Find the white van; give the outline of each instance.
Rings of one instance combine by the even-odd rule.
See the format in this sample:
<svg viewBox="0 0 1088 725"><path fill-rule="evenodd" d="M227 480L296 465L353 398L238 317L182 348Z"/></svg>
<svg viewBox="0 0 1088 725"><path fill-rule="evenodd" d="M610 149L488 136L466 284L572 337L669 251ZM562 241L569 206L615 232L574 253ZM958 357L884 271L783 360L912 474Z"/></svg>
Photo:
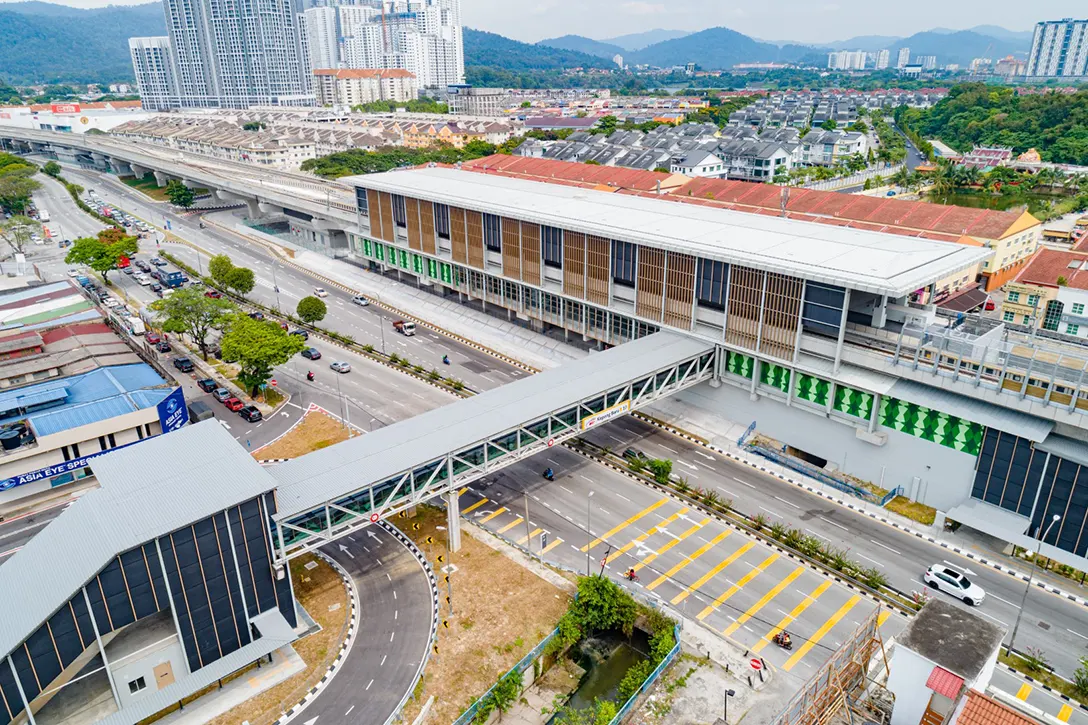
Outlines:
<svg viewBox="0 0 1088 725"><path fill-rule="evenodd" d="M144 335L146 331L146 327L144 323L139 317L129 316L125 320L132 334L136 336L140 336Z"/></svg>

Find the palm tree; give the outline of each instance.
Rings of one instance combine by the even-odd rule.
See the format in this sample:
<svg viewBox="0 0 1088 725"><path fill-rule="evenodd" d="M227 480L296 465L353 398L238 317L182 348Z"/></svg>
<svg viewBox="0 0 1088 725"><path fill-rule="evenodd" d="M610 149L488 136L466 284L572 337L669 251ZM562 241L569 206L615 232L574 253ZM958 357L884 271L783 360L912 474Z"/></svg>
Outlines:
<svg viewBox="0 0 1088 725"><path fill-rule="evenodd" d="M907 188L909 184L911 176L911 172L904 166L892 175L891 180L896 185Z"/></svg>

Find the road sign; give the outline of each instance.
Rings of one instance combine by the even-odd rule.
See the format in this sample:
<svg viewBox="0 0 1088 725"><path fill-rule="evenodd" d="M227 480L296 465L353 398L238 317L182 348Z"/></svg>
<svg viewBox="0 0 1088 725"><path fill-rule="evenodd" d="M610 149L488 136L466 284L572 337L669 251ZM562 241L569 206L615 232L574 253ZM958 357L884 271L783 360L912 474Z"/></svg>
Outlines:
<svg viewBox="0 0 1088 725"><path fill-rule="evenodd" d="M371 523L376 523L380 520L380 515L377 513L373 513L370 515L370 519Z"/></svg>
<svg viewBox="0 0 1088 725"><path fill-rule="evenodd" d="M269 380L269 384L274 387L277 386L277 382L275 378Z"/></svg>
<svg viewBox="0 0 1088 725"><path fill-rule="evenodd" d="M751 658L750 661L750 665L752 669L758 671L762 669L763 667L762 661L758 658Z"/></svg>
<svg viewBox="0 0 1088 725"><path fill-rule="evenodd" d="M550 438L547 442L547 446L550 447L554 446L556 442L554 438Z"/></svg>
<svg viewBox="0 0 1088 725"><path fill-rule="evenodd" d="M547 546L548 538L547 532L542 532L540 535L540 546L542 551Z"/></svg>

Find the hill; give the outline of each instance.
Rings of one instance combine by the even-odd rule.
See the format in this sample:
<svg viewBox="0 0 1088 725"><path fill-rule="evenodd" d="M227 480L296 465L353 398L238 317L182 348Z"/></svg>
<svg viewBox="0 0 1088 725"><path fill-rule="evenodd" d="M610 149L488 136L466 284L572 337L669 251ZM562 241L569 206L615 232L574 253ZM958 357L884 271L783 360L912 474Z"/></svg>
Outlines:
<svg viewBox="0 0 1088 725"><path fill-rule="evenodd" d="M649 64L664 67L682 65L694 61L703 69L728 69L739 62L794 61L813 51L808 46L788 45L780 47L774 44L757 41L748 36L724 27L715 27L679 38L657 43L632 54L624 60L629 63Z"/></svg>
<svg viewBox="0 0 1088 725"><path fill-rule="evenodd" d="M539 41L536 45L574 51L596 56L610 60L617 54L626 54L626 50L618 45L614 45L578 35L567 35Z"/></svg>
<svg viewBox="0 0 1088 725"><path fill-rule="evenodd" d="M691 31L656 29L648 31L624 35L601 40L601 42L617 46L629 52L640 50L651 45L669 40L681 38L691 34Z"/></svg>
<svg viewBox="0 0 1088 725"><path fill-rule="evenodd" d="M166 34L163 6L157 2L131 6L115 6L87 10L40 2L23 2L0 4L0 73L7 82L23 84L55 82L113 82L132 79L133 74L127 42L129 37Z"/></svg>
<svg viewBox="0 0 1088 725"><path fill-rule="evenodd" d="M891 47L893 54L903 47L909 47L912 58L921 55L936 55L939 66L949 63L958 63L965 67L973 58L980 57L1000 58L1009 54L1026 53L1030 48L1030 40L1026 41L1002 39L972 31L958 31L946 33L931 31L924 31L900 40Z"/></svg>
<svg viewBox="0 0 1088 725"><path fill-rule="evenodd" d="M509 71L540 70L554 70L573 67L607 68L612 67L611 61L587 53L542 45L519 42L494 33L467 28L463 29L465 61L466 67L475 66L499 67Z"/></svg>

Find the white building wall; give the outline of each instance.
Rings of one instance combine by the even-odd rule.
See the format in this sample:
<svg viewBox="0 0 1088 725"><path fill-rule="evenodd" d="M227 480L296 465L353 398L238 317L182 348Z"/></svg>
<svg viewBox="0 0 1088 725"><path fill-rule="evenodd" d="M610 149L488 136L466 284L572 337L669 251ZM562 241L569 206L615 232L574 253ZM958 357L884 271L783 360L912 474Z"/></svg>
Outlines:
<svg viewBox="0 0 1088 725"><path fill-rule="evenodd" d="M919 725L933 693L925 685L936 664L900 644L895 644L889 664L890 672L886 686L895 696L895 707L892 713L891 725Z"/></svg>
<svg viewBox="0 0 1088 725"><path fill-rule="evenodd" d="M313 69L337 68L340 62L337 23L338 8L332 7L315 7L305 11L304 18L310 65L308 69L311 73Z"/></svg>

